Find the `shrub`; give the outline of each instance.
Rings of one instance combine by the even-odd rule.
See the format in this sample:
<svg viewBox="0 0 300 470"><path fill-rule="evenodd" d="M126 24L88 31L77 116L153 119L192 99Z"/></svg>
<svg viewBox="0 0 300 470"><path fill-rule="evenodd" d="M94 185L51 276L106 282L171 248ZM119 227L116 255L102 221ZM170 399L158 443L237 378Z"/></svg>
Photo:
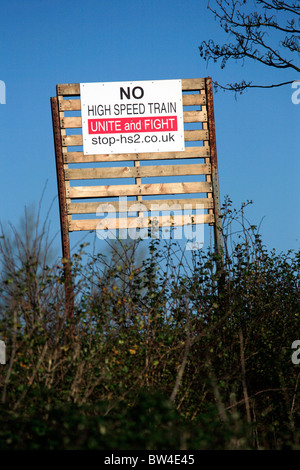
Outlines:
<svg viewBox="0 0 300 470"><path fill-rule="evenodd" d="M133 255L138 246L115 245L117 255L107 259L98 254L85 255L85 245L72 259L75 299L73 319L66 315L63 293L63 265L31 269L28 258L24 265L15 268L11 277L3 276L1 286L3 293L0 308L0 328L7 344L8 365L1 367L0 381L2 406L0 440L2 448L53 449L299 449L299 370L291 360L291 346L299 329L299 275L300 253L277 254L266 250L255 226L246 223L243 205L240 211L231 210L231 203L228 199L223 208L225 259L221 268L216 255L209 250L196 252L190 257L172 240L166 243L155 240L150 243L148 256L137 260ZM241 230L233 235L233 223L240 223Z"/></svg>

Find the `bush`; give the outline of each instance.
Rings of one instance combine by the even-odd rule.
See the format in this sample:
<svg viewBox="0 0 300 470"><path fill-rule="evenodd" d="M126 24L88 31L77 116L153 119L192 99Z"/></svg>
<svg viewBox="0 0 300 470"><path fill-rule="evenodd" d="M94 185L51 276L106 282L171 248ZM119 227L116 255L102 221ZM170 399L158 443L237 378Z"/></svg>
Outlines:
<svg viewBox="0 0 300 470"><path fill-rule="evenodd" d="M42 449L299 449L299 369L291 360L291 346L299 329L299 275L300 253L277 254L266 250L255 226L247 225L244 213L245 206L239 211L231 210L231 203L228 199L223 208L225 260L221 268L215 253L208 251L193 252L190 260L174 241L163 244L156 239L150 243L148 256L138 260L135 256L137 245L114 245L116 255L107 260L102 255L85 254L85 245L72 259L75 299L73 316L68 318L64 301L62 265L38 267L28 258L22 266L14 266L9 277L3 276L1 286L3 294L0 306L0 327L7 345L8 365L1 367L0 381L2 406L0 440L2 448ZM240 223L241 230L233 237L233 223Z"/></svg>

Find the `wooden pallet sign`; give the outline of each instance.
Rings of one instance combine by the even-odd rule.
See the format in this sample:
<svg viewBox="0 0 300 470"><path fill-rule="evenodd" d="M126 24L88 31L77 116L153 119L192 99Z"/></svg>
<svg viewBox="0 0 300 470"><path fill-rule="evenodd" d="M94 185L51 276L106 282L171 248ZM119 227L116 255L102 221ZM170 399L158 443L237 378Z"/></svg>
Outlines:
<svg viewBox="0 0 300 470"><path fill-rule="evenodd" d="M158 227L206 224L214 226L215 248L218 253L223 251L221 228L219 190L212 83L212 78L205 78L160 81L120 82L85 84L57 84L57 95L51 99L61 226L63 257L70 260L69 232L77 231L110 230L123 230Z"/></svg>

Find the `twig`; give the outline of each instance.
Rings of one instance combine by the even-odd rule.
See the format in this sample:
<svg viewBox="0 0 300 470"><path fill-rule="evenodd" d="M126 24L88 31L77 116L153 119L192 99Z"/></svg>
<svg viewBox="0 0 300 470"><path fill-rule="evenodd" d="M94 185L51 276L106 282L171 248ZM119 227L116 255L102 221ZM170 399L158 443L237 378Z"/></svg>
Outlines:
<svg viewBox="0 0 300 470"><path fill-rule="evenodd" d="M39 367L43 360L46 352L48 348L48 343L46 342L44 346L43 350L41 354L34 370L29 380L29 386L26 388L24 390L21 396L14 406L14 410L16 410L21 402L25 397L32 385L37 373L39 369Z"/></svg>
<svg viewBox="0 0 300 470"><path fill-rule="evenodd" d="M300 371L297 376L295 387L295 390L294 391L292 403L290 413L291 417L293 414L294 408L296 396L296 392L298 385L300 373Z"/></svg>
<svg viewBox="0 0 300 470"><path fill-rule="evenodd" d="M241 329L239 333L240 345L241 364L242 374L242 381L244 398L246 410L247 418L247 422L251 424L251 418L250 409L249 398L247 389L246 378L245 360L244 353L244 347L243 334Z"/></svg>
<svg viewBox="0 0 300 470"><path fill-rule="evenodd" d="M186 365L191 343L190 338L190 321L189 310L188 301L186 298L187 325L186 326L187 330L187 334L185 344L183 359L182 360L181 365L178 372L173 390L171 394L170 399L173 403L174 402L179 389L179 388L183 375Z"/></svg>
<svg viewBox="0 0 300 470"><path fill-rule="evenodd" d="M1 400L4 404L6 400L7 388L12 370L14 360L16 352L17 347L16 345L17 341L16 336L17 338L17 310L18 309L14 308L14 330L13 341L12 350L10 358L8 370L5 379L3 389L2 396Z"/></svg>

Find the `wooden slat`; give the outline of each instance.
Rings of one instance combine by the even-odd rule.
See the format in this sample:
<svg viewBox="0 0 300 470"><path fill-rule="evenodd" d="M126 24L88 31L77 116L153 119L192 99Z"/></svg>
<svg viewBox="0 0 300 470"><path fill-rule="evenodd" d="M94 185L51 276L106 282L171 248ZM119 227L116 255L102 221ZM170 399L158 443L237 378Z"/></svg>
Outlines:
<svg viewBox="0 0 300 470"><path fill-rule="evenodd" d="M82 151L74 152L67 152L65 155L65 163L86 163L109 162L129 161L142 160L155 160L186 159L205 158L210 156L210 151L209 146L200 146L198 147L186 147L185 151L179 152L166 152L127 154L106 154L84 155Z"/></svg>
<svg viewBox="0 0 300 470"><path fill-rule="evenodd" d="M186 130L188 131L184 131L184 137L185 141L200 141L209 140L209 131L207 130Z"/></svg>
<svg viewBox="0 0 300 470"><path fill-rule="evenodd" d="M195 224L213 223L214 219L214 216L210 214L196 214L194 215L176 215L173 217L168 216L150 217L119 218L91 219L72 220L70 224L70 231L81 231L102 230L132 228L158 227L172 227Z"/></svg>
<svg viewBox="0 0 300 470"><path fill-rule="evenodd" d="M184 131L184 137L185 141L200 141L209 140L209 131L207 130L186 130L188 131ZM62 145L65 146L82 146L83 144L83 139L82 134L78 135L66 135L62 136Z"/></svg>
<svg viewBox="0 0 300 470"><path fill-rule="evenodd" d="M207 116L207 112L201 111L184 111L183 114L183 119L185 123L200 122L207 122L208 117Z"/></svg>
<svg viewBox="0 0 300 470"><path fill-rule="evenodd" d="M66 135L62 137L62 145L65 146L82 146L83 144L83 139L82 135Z"/></svg>
<svg viewBox="0 0 300 470"><path fill-rule="evenodd" d="M199 198L195 199L189 198L183 199L173 199L151 200L144 200L140 202L128 200L119 203L119 201L99 202L75 203L71 203L67 205L68 214L96 214L99 209L109 213L118 212L124 212L137 211L139 210L137 204L140 204L140 211L147 209L147 211L155 210L155 206L159 205L162 209L161 210L168 210L167 207L173 208L176 206L181 207L181 209L187 208L195 209L203 207L205 209L213 208L213 199L209 198ZM166 206L166 209L162 208Z"/></svg>
<svg viewBox="0 0 300 470"><path fill-rule="evenodd" d="M80 111L81 109L81 100L79 99L69 99L67 100L62 100L59 104L59 110L62 111Z"/></svg>
<svg viewBox="0 0 300 470"><path fill-rule="evenodd" d="M188 95L183 95L183 106L189 106L202 105L206 104L206 97L205 95L195 94L186 94Z"/></svg>
<svg viewBox="0 0 300 470"><path fill-rule="evenodd" d="M58 84L57 87L57 95L60 96L65 96L80 95L80 84L78 83L74 83L76 84Z"/></svg>
<svg viewBox="0 0 300 470"><path fill-rule="evenodd" d="M61 128L67 129L68 128L81 128L82 126L82 120L81 116L77 116L79 117L65 117L65 118L61 120Z"/></svg>
<svg viewBox="0 0 300 470"><path fill-rule="evenodd" d="M95 168L91 168L69 169L65 171L65 180L79 180L117 178L138 178L157 177L174 176L197 175L204 175L211 174L211 164L191 164L189 165L168 165L150 166L128 167Z"/></svg>
<svg viewBox="0 0 300 470"><path fill-rule="evenodd" d="M205 88L205 78L198 78L194 79L182 79L182 90L185 91L193 91L203 89Z"/></svg>
<svg viewBox="0 0 300 470"><path fill-rule="evenodd" d="M57 87L57 95L60 96L70 96L79 95L80 93L80 84L78 83L75 83L71 84L58 84ZM200 90L205 88L205 78L198 78L194 79L182 79L182 90L185 91L191 91Z"/></svg>
<svg viewBox="0 0 300 470"><path fill-rule="evenodd" d="M212 192L212 184L205 182L189 182L187 183L159 183L135 185L118 185L96 186L81 186L71 187L66 190L68 198L93 198L110 197L127 196L150 195L179 194L202 193L207 193Z"/></svg>
<svg viewBox="0 0 300 470"><path fill-rule="evenodd" d="M185 123L207 122L207 112L201 111L185 111L187 112L183 112L183 119ZM61 121L61 128L65 129L70 128L81 128L82 126L82 118L79 116L75 117L64 117Z"/></svg>

